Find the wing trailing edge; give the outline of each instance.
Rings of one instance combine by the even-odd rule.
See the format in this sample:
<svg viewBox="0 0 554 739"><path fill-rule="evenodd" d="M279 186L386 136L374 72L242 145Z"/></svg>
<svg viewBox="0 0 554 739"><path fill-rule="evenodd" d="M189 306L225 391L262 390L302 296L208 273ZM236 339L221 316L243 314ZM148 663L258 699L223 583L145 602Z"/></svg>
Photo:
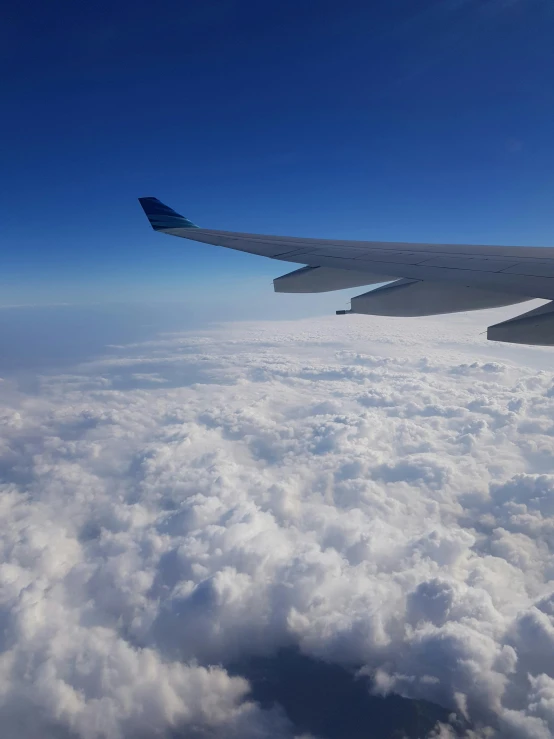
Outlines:
<svg viewBox="0 0 554 739"><path fill-rule="evenodd" d="M387 316L410 317L436 315L506 306L530 300L530 297L519 297L513 294L504 294L497 291L445 283L420 281L402 279L385 286L377 288L351 299L351 313Z"/></svg>
<svg viewBox="0 0 554 739"><path fill-rule="evenodd" d="M486 335L489 340L530 345L549 346L554 346L554 300L546 304L516 317L489 327Z"/></svg>
<svg viewBox="0 0 554 739"><path fill-rule="evenodd" d="M376 275L369 272L360 272L322 267L311 267L307 266L279 277L273 280L274 292L285 293L319 293L383 283L393 279L382 275Z"/></svg>

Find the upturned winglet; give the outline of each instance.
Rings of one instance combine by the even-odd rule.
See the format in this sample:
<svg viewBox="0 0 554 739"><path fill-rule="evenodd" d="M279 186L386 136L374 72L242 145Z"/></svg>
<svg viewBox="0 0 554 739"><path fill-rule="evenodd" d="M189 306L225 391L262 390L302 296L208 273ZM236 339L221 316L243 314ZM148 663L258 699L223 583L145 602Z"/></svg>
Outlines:
<svg viewBox="0 0 554 739"><path fill-rule="evenodd" d="M152 227L156 231L163 231L171 229L190 228L199 228L194 223L179 214L156 198L154 197L144 197L138 199Z"/></svg>

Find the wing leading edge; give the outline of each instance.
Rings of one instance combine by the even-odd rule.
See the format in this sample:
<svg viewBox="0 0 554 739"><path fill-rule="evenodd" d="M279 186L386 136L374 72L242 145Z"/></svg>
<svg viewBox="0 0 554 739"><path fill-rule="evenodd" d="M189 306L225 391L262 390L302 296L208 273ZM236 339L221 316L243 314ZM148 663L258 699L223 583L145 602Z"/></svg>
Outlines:
<svg viewBox="0 0 554 739"><path fill-rule="evenodd" d="M276 279L274 285L276 292L318 292L395 281L352 299L350 313L397 316L431 315L503 306L538 298L554 300L554 248L355 241L274 236L224 231L200 228L155 198L139 198L140 202L154 230L170 235L302 265L300 269ZM544 306L538 319L533 317L516 325L513 319L490 328L487 336L492 340L531 344L554 345L554 302L551 310ZM540 329L532 329L540 323Z"/></svg>

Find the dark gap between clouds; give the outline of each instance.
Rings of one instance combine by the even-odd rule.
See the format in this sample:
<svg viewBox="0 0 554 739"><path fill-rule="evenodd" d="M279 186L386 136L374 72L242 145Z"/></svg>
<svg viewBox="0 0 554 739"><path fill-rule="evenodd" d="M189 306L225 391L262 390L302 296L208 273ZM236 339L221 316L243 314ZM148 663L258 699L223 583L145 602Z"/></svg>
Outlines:
<svg viewBox="0 0 554 739"><path fill-rule="evenodd" d="M226 667L230 674L243 676L251 683L251 698L267 710L277 704L282 707L298 733L309 733L322 739L424 739L439 721L448 724L450 711L427 701L406 699L397 695L383 697L370 695L371 681L365 677L356 677L353 671L301 654L297 648L287 648L270 657L255 657L236 662ZM458 737L469 727L459 722L454 731Z"/></svg>

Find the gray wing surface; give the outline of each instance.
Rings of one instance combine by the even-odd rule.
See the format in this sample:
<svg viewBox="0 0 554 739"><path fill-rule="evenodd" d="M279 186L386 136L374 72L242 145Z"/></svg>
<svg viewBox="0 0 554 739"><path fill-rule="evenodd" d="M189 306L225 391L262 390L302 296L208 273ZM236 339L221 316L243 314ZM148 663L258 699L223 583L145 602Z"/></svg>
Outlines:
<svg viewBox="0 0 554 739"><path fill-rule="evenodd" d="M363 241L351 241L251 234L199 228L154 198L141 198L140 202L154 229L163 233L207 244L216 245L304 266L273 281L277 292L317 292L387 282L393 282L352 299L351 312L375 315L408 316L437 314L486 308L522 302L535 298L554 300L554 248ZM489 333L491 339L521 343L554 345L554 303L551 309L544 305L538 317L533 318L534 310L522 317L525 323L518 325L518 319L511 319L510 325L500 330L495 325Z"/></svg>

